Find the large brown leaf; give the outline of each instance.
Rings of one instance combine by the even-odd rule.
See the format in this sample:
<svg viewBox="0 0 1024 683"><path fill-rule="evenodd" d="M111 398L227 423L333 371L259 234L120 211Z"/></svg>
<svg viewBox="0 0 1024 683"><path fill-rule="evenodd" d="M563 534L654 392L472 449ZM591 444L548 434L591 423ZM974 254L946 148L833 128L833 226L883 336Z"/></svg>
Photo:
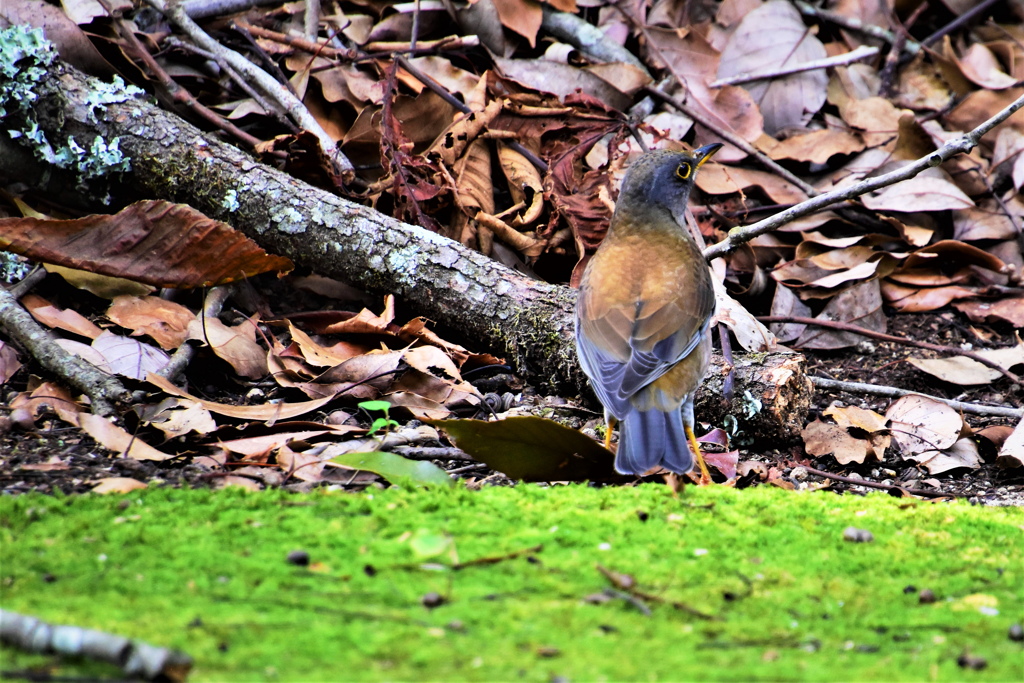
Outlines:
<svg viewBox="0 0 1024 683"><path fill-rule="evenodd" d="M269 255L249 239L226 224L212 219L189 207L164 201L140 201L113 215L94 215L72 220L37 219L24 217L0 219L0 247L39 261L120 277L156 286L188 289L231 282L266 272L291 270L293 264L286 258Z"/></svg>

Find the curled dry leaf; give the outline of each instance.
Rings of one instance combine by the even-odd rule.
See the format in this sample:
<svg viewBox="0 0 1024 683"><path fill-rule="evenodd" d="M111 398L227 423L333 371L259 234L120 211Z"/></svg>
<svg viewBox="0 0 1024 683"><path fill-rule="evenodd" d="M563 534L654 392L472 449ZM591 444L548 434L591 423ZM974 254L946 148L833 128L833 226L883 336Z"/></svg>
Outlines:
<svg viewBox="0 0 1024 683"><path fill-rule="evenodd" d="M839 464L860 463L882 460L885 449L889 445L888 436L870 434L865 438L859 438L851 434L846 426L816 420L805 427L801 433L807 453L814 456L832 455Z"/></svg>
<svg viewBox="0 0 1024 683"><path fill-rule="evenodd" d="M219 318L211 317L194 318L188 326L188 338L205 342L218 357L230 364L239 375L253 379L264 377L268 373L267 352L255 340L256 314L252 319L244 321L238 325L230 327L224 324Z"/></svg>
<svg viewBox="0 0 1024 683"><path fill-rule="evenodd" d="M186 339L190 322L196 319L196 315L186 307L159 297L148 296L142 297L123 295L115 298L105 314L110 320L131 331L133 336L148 335L166 350L178 348Z"/></svg>
<svg viewBox="0 0 1024 683"><path fill-rule="evenodd" d="M974 323L991 323L1006 322L1017 328L1024 328L1024 296L1015 296L992 301L974 301L958 302L953 304L954 308L966 314Z"/></svg>
<svg viewBox="0 0 1024 683"><path fill-rule="evenodd" d="M126 457L138 460L147 460L160 461L170 459L176 456L159 450L145 442L137 436L128 432L102 417L89 413L80 413L79 418L79 424L83 430L104 447L117 453L119 457Z"/></svg>
<svg viewBox="0 0 1024 683"><path fill-rule="evenodd" d="M30 383L31 391L18 393L11 401L10 406L12 411L20 408L27 409L33 418L37 418L44 410L56 413L61 420L78 427L79 422L78 417L84 410L83 406L76 402L66 388L51 382L42 382L33 388Z"/></svg>
<svg viewBox="0 0 1024 683"><path fill-rule="evenodd" d="M1014 469L1024 467L1024 419L1022 419L1014 429L1012 433L1003 444L999 451L997 458L997 463L1002 467L1009 469Z"/></svg>
<svg viewBox="0 0 1024 683"><path fill-rule="evenodd" d="M938 474L960 468L977 469L982 465L976 442L970 437L959 438L952 446L943 450L930 450L915 454L905 455L903 459L914 461L926 468L930 474Z"/></svg>
<svg viewBox="0 0 1024 683"><path fill-rule="evenodd" d="M145 380L171 395L188 399L201 405L212 413L245 420L277 421L290 419L317 410L333 399L333 395L314 400L298 403L277 402L260 405L241 406L219 403L198 398L178 388L160 375L150 374Z"/></svg>
<svg viewBox="0 0 1024 683"><path fill-rule="evenodd" d="M20 301L26 310L40 323L52 329L60 329L92 339L96 338L104 331L82 315L70 309L59 309L38 295L30 293L23 296Z"/></svg>
<svg viewBox="0 0 1024 683"><path fill-rule="evenodd" d="M765 151L772 159L778 160L785 159L824 164L834 155L847 155L862 151L865 146L864 142L856 135L847 130L829 128L792 136L778 143L769 139Z"/></svg>
<svg viewBox="0 0 1024 683"><path fill-rule="evenodd" d="M930 451L943 451L951 447L969 427L955 409L940 401L920 395L908 395L898 399L890 405L885 414L893 439L905 457Z"/></svg>

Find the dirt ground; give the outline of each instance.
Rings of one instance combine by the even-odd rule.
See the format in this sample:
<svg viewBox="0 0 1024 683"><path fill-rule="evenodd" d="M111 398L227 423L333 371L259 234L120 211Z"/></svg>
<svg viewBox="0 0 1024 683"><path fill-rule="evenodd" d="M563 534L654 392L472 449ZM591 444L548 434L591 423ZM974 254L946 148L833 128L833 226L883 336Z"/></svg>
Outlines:
<svg viewBox="0 0 1024 683"><path fill-rule="evenodd" d="M216 486L221 476L184 458L160 463L125 459L99 446L83 432L55 417L38 420L33 429L21 429L0 413L0 488L6 495L30 491L76 493L88 492L97 480L109 477L130 477L147 483L157 481L169 486ZM809 458L798 441L775 450L740 451L740 461L758 461L781 469L784 479L797 488L825 483L797 468L807 466L837 474L911 488L935 490L937 494L967 498L973 502L990 505L1024 505L1024 469L1008 470L995 466L995 450L983 438L978 445L985 464L978 470L960 469L932 476L915 463L901 461L891 448L883 462L854 466L839 465L833 457ZM910 356L932 357L938 354L888 342L874 342L838 352L808 352L811 375L896 387L972 403L1017 406L1024 404L1024 388L1013 386L1004 378L988 386L964 387L942 383L903 361ZM1016 342L1012 329L984 329L994 336L984 341L954 313L900 314L889 318L889 333L954 346L966 343L987 347L1009 346ZM835 402L884 412L891 399L875 396L817 391L808 422ZM461 469L457 475L488 484L509 484L507 478L480 468L467 468L465 461L435 461L447 470ZM524 403L580 405L577 397L541 397L527 387L518 395ZM5 405L24 388L30 372L39 372L37 368L24 368L2 389ZM975 430L992 425L1013 425L1010 419L966 415L967 421ZM758 477L753 473L737 481L737 486L758 485ZM481 391L494 392L493 380L477 379ZM831 482L833 490L851 490L847 483ZM867 490L857 485L851 491L859 494ZM354 482L349 486L364 487L366 482ZM579 415L594 415L588 409Z"/></svg>

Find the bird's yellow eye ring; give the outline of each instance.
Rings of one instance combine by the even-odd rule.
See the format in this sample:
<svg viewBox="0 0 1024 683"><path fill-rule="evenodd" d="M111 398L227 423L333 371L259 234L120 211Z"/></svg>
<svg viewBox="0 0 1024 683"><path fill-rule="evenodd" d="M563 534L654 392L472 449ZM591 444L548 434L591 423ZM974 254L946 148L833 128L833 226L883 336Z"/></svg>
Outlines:
<svg viewBox="0 0 1024 683"><path fill-rule="evenodd" d="M688 180L692 173L693 167L689 162L685 162L685 161L680 163L676 170L676 176L683 180Z"/></svg>

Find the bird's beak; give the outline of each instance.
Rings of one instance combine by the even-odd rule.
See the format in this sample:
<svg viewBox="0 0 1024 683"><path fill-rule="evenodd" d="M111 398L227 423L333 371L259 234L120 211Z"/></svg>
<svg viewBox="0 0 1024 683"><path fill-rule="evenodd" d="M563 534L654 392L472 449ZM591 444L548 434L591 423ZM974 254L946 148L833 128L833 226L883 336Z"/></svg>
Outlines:
<svg viewBox="0 0 1024 683"><path fill-rule="evenodd" d="M722 143L710 143L712 144L705 145L694 150L694 155L698 157L697 167L698 169L718 151L724 146Z"/></svg>

